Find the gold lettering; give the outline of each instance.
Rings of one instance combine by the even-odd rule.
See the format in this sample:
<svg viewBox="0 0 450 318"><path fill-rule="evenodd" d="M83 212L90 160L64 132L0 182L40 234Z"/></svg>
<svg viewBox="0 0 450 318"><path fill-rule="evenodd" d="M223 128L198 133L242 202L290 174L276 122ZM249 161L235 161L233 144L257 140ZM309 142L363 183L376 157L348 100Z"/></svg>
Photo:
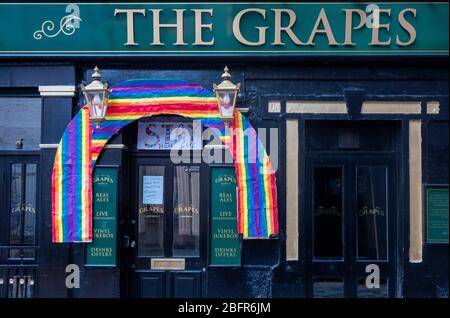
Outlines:
<svg viewBox="0 0 450 318"><path fill-rule="evenodd" d="M202 21L202 14L205 13L209 14L212 18L213 14L213 9L192 9L193 12L194 10L195 20L195 41L192 45L214 45L214 38L213 36L212 40L207 42L203 41L202 36L202 30L205 29L212 31L213 26L212 23L207 24L203 24Z"/></svg>
<svg viewBox="0 0 450 318"><path fill-rule="evenodd" d="M328 39L328 44L331 46L339 45L338 44L335 39L331 28L326 14L324 9L322 8L314 26L313 30L307 43L307 45L315 45L314 41L316 34L321 33L325 33ZM323 26L323 29L319 29L319 27L322 22Z"/></svg>
<svg viewBox="0 0 450 318"><path fill-rule="evenodd" d="M372 36L372 40L370 44L370 45L375 46L375 45L380 46L387 46L391 44L391 38L388 39L390 40L384 41L380 41L379 36L379 32L382 28L387 30L388 32L390 29L390 25L389 23L385 24L381 24L381 13L387 13L388 17L390 17L391 11L391 9L374 9L373 12L373 17Z"/></svg>
<svg viewBox="0 0 450 318"><path fill-rule="evenodd" d="M188 45L184 41L184 33L183 16L185 9L171 9L176 12L176 24L160 24L160 13L163 9L149 9L153 14L153 41L150 45L165 45L161 42L160 35L160 28L176 28L176 43L173 45Z"/></svg>
<svg viewBox="0 0 450 318"><path fill-rule="evenodd" d="M115 9L114 14L115 17L117 14L126 13L127 25L127 42L123 44L126 45L139 45L135 42L134 33L134 14L137 13L141 14L145 17L145 10L143 9Z"/></svg>
<svg viewBox="0 0 450 318"><path fill-rule="evenodd" d="M304 45L293 32L291 28L292 28L296 21L296 16L295 12L289 9L272 9L275 14L275 19L274 40L273 45L284 45L281 39L281 32L285 32L296 45ZM289 16L289 22L287 26L283 27L282 25L282 13L287 13Z"/></svg>
<svg viewBox="0 0 450 318"><path fill-rule="evenodd" d="M254 46L262 45L265 44L266 38L266 29L269 27L254 27L259 30L258 31L258 41L254 42L249 41L243 37L243 36L240 29L240 23L242 16L248 12L254 12L259 13L265 20L265 15L266 11L262 9L253 8L249 8L239 12L235 17L233 21L233 33L236 39L241 43L245 45Z"/></svg>
<svg viewBox="0 0 450 318"><path fill-rule="evenodd" d="M345 40L343 44L345 45L349 45L353 46L356 44L352 42L352 32L353 30L357 30L363 27L366 23L366 15L365 11L358 9L344 9L346 18L345 29ZM353 13L357 13L359 16L359 23L357 26L353 27L352 20L353 22Z"/></svg>
<svg viewBox="0 0 450 318"><path fill-rule="evenodd" d="M406 8L400 12L398 17L398 21L400 25L409 35L409 40L405 42L401 41L398 35L397 34L396 40L396 44L400 46L408 46L415 42L416 38L416 31L412 24L407 21L405 17L405 13L408 12L412 12L414 18L416 18L416 9L412 8Z"/></svg>

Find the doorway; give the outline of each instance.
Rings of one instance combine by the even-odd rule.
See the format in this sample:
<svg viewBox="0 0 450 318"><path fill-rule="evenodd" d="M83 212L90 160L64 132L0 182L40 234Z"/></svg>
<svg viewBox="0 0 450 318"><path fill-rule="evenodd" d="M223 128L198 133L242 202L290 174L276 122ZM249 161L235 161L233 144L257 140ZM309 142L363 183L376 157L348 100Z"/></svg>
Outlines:
<svg viewBox="0 0 450 318"><path fill-rule="evenodd" d="M129 275L129 296L134 297L165 298L197 298L202 296L203 290L206 247L205 215L206 211L203 180L204 168L199 164L174 164L166 154L149 157L148 153L132 158L131 163L130 212L129 239L130 254Z"/></svg>
<svg viewBox="0 0 450 318"><path fill-rule="evenodd" d="M306 211L305 215L306 289L306 297L330 297L334 298L347 297L395 297L396 292L397 232L398 213L401 202L398 195L397 142L397 126L388 122L326 122L319 121L306 123L306 172L305 177Z"/></svg>

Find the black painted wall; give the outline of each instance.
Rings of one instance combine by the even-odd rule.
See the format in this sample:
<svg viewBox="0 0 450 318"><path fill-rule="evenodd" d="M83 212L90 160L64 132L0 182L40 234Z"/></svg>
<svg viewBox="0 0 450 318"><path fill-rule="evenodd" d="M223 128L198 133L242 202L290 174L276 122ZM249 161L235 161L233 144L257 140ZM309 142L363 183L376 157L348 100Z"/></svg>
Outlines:
<svg viewBox="0 0 450 318"><path fill-rule="evenodd" d="M242 82L238 106L251 108L247 116L255 127L278 128L280 132L279 167L277 174L281 235L279 239L264 241L244 241L243 246L242 269L208 269L203 277L205 286L204 295L208 297L304 297L304 261L301 250L299 262L285 262L285 191L283 187L285 180L284 153L290 142L285 139L284 126L285 114L267 114L267 100L280 99L284 108L285 99L322 100L342 100L347 102L350 108L350 116L325 117L329 119L361 120L358 108L363 100L421 100L425 108L425 101L436 100L440 101L441 114L431 118L425 114L409 116L380 116L374 119L400 120L402 128L402 161L407 163L407 119L420 117L423 121L423 183L448 184L448 80L447 61L442 59L366 60L348 58L323 62L316 58L302 61L272 58L251 60L222 58L217 57L201 61L194 59L150 60L88 59L78 60L69 65L56 65L27 62L27 66L21 65L21 61L0 66L0 90L4 91L40 85L73 85L89 80L94 64L99 66L104 79L112 85L131 78L180 78L195 82L210 89L213 82L219 82L224 63L229 65L234 82ZM50 178L55 150L41 150L42 192L40 224L39 297L117 297L126 295L123 284L126 280L126 274L123 270L127 254L121 254L118 268L94 269L84 267L84 247L79 244L51 244L50 193ZM408 198L404 196L404 211L399 226L400 236L397 247L401 256L398 263L399 279L399 295L405 297L435 297L448 296L448 245L424 245L424 258L421 264L409 263L408 254L409 227L407 213ZM77 95L73 101L69 98L44 98L43 143L57 143L72 114L79 110L81 103ZM106 150L98 164L119 165L124 184L128 183L126 150ZM64 286L64 268L70 262L79 264L82 272L82 289L69 291ZM122 194L122 217L127 218L125 194L129 191L124 188ZM119 135L113 143L130 143L125 136ZM320 119L316 116L298 116L299 120ZM27 79L23 79L23 66L28 70ZM404 195L407 191L407 178L400 181L405 184ZM120 226L119 238L123 234Z"/></svg>

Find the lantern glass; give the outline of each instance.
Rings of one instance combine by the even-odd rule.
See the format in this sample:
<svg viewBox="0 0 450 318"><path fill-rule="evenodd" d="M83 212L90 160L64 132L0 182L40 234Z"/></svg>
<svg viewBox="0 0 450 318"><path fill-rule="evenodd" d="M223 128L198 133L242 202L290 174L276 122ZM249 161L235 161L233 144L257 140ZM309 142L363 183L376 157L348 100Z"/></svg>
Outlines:
<svg viewBox="0 0 450 318"><path fill-rule="evenodd" d="M217 96L219 109L222 117L225 118L233 118L234 109L236 100L237 92L237 90L217 90L216 92Z"/></svg>
<svg viewBox="0 0 450 318"><path fill-rule="evenodd" d="M221 77L222 81L219 85L213 84L214 91L216 95L217 102L220 114L222 119L226 125L230 123L234 116L234 110L236 103L237 97L240 87L240 83L236 84L236 85L231 82L231 76L229 70L225 65L224 72Z"/></svg>
<svg viewBox="0 0 450 318"><path fill-rule="evenodd" d="M101 76L97 67L96 66L92 75L92 81L88 86L80 85L83 92L89 109L90 115L91 120L96 123L97 127L99 127L99 124L105 117L107 109L110 91L107 83L100 82Z"/></svg>
<svg viewBox="0 0 450 318"><path fill-rule="evenodd" d="M103 91L98 91L86 92L87 97L86 97L89 107L90 115L92 120L99 119L104 119L106 112L107 107L108 99L106 92L102 90Z"/></svg>

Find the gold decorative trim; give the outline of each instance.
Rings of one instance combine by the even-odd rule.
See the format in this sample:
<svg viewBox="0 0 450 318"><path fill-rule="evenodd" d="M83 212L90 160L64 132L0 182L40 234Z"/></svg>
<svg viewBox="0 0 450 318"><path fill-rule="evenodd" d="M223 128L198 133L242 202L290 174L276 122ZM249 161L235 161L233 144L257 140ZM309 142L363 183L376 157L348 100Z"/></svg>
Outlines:
<svg viewBox="0 0 450 318"><path fill-rule="evenodd" d="M422 185L422 140L421 129L422 125L421 120L410 120L409 123L409 202L410 238L409 261L412 263L421 263L423 258L422 254L423 240L423 217L422 198L423 194Z"/></svg>
<svg viewBox="0 0 450 318"><path fill-rule="evenodd" d="M411 101L413 102L408 101L402 102L404 101L367 101L363 102L361 112L363 114L421 114L421 101Z"/></svg>
<svg viewBox="0 0 450 318"><path fill-rule="evenodd" d="M439 101L428 101L426 105L426 110L427 114L439 114L440 112L440 105Z"/></svg>
<svg viewBox="0 0 450 318"><path fill-rule="evenodd" d="M286 113L303 113L320 114L324 113L337 114L346 114L347 112L346 102L330 101L288 101L286 105Z"/></svg>
<svg viewBox="0 0 450 318"><path fill-rule="evenodd" d="M299 194L299 168L298 164L299 150L299 139L298 120L287 119L286 122L286 140L289 141L289 145L286 149L286 260L291 261L299 260L298 246L299 236L298 224L299 212L298 206Z"/></svg>

